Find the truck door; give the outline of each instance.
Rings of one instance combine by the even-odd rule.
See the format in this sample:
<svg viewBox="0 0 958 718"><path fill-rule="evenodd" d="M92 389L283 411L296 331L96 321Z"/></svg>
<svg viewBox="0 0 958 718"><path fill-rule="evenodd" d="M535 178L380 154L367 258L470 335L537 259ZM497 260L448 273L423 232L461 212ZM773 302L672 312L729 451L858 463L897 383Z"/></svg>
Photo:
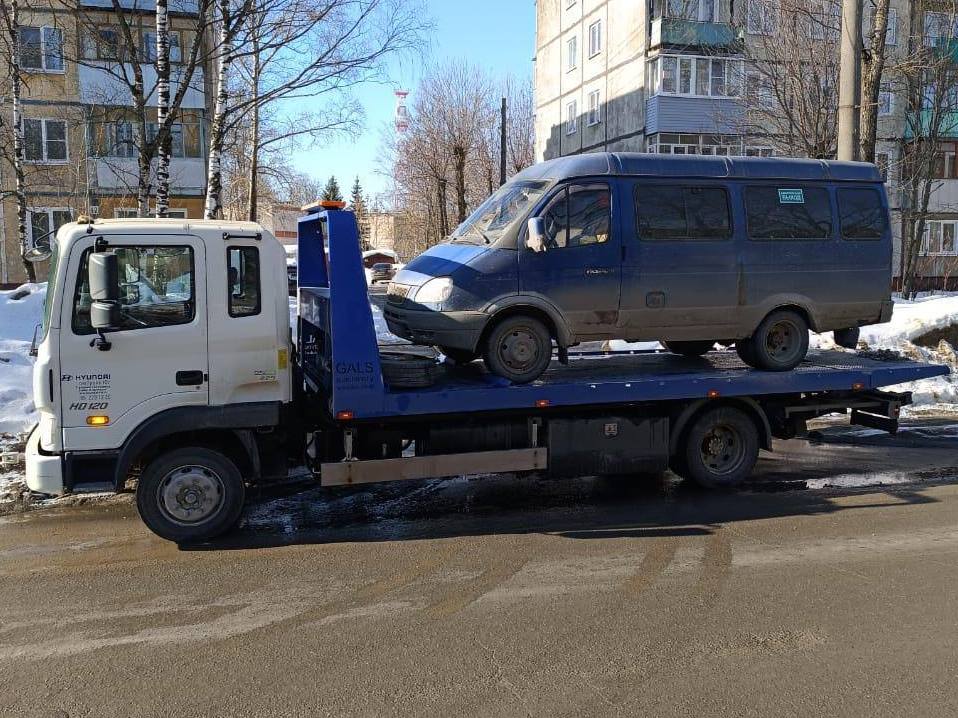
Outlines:
<svg viewBox="0 0 958 718"><path fill-rule="evenodd" d="M581 338L607 333L615 328L618 315L621 271L621 238L614 232L612 219L613 195L609 183L597 181L567 184L554 195L540 214L545 223L545 251L535 251L524 247L520 249L520 293L541 296L558 308L575 334Z"/></svg>
<svg viewBox="0 0 958 718"><path fill-rule="evenodd" d="M105 333L110 349L103 351L94 346L95 331L91 328L89 318L90 301L87 266L97 235L75 245L70 253L66 286L68 299L62 303L60 354L64 446L67 450L116 449L141 422L167 409L208 404L208 368L206 283L206 260L202 241L190 235L108 235L103 238L118 257L121 292L121 328Z"/></svg>

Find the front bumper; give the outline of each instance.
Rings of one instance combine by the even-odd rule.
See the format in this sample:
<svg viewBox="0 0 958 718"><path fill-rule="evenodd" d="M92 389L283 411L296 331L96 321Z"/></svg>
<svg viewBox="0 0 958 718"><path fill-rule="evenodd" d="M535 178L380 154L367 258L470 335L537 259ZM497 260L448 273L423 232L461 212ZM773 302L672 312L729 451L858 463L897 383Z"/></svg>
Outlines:
<svg viewBox="0 0 958 718"><path fill-rule="evenodd" d="M39 493L57 495L65 493L63 474L63 461L61 455L44 452L40 446L40 432L36 426L28 438L25 451L26 467L26 482L29 489Z"/></svg>
<svg viewBox="0 0 958 718"><path fill-rule="evenodd" d="M489 317L484 312L470 311L446 312L407 309L386 302L383 312L386 323L391 333L417 344L438 346L471 351L475 350Z"/></svg>

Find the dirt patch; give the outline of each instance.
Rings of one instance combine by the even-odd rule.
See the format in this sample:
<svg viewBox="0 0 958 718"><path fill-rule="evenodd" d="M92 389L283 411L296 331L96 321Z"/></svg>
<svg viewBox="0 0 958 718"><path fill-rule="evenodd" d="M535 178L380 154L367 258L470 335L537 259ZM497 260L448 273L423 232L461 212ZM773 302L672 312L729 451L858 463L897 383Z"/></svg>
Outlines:
<svg viewBox="0 0 958 718"><path fill-rule="evenodd" d="M958 324L953 324L946 327L933 329L915 338L912 342L927 348L936 349L943 340L953 347L958 346Z"/></svg>

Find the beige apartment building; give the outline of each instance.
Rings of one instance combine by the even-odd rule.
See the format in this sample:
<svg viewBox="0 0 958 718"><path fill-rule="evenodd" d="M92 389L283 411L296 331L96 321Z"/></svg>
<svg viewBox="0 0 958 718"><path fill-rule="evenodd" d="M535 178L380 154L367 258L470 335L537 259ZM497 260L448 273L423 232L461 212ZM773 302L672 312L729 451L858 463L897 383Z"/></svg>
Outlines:
<svg viewBox="0 0 958 718"><path fill-rule="evenodd" d="M155 87L155 5L145 0L121 0L140 44L135 58L127 57L110 0L78 0L74 8L54 0L41 0L20 13L20 64L24 77L22 96L28 238L31 243L47 241L59 226L82 214L103 217L136 216L137 158L135 122L129 90L107 70L139 61L147 88ZM197 69L185 94L172 139L170 216L202 218L206 183L206 125L210 110L209 74L205 66ZM14 285L25 280L17 239L17 206L12 194L15 178L12 163L0 161L0 187L5 196L0 203L0 285ZM183 57L197 37L197 6L195 0L174 0L170 5L172 79L174 92ZM8 82L0 99L0 111L10 118L12 111ZM148 98L148 114L155 118L155 92ZM45 279L46 263L37 265L39 279ZM155 132L155 124L147 122L147 133Z"/></svg>
<svg viewBox="0 0 958 718"><path fill-rule="evenodd" d="M787 42L777 36L778 0L537 0L535 75L536 160L590 151L621 151L732 156L768 156L784 154L777 139L773 93L753 62ZM958 121L946 123L956 131L941 144L938 175L933 185L928 226L919 267L929 287L958 288ZM891 78L881 86L876 163L885 170L896 238L901 234L900 208L904 199L897 177L899 164L910 143L902 84ZM808 5L811 21L802 42L838 43L840 7L837 1L819 0ZM951 49L958 36L958 26L946 12L932 9L919 14L925 46ZM911 9L908 0L891 0L886 41L891 57L903 57L910 29ZM837 97L837 79L823 78L823 96ZM866 10L862 22L866 28L872 17Z"/></svg>

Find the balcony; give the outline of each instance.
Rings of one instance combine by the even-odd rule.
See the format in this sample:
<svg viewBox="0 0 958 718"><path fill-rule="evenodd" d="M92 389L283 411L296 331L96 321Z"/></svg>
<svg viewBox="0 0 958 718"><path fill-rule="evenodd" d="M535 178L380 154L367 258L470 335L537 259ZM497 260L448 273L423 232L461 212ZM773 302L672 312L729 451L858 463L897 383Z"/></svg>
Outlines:
<svg viewBox="0 0 958 718"><path fill-rule="evenodd" d="M653 95L646 101L646 134L652 134L664 132L675 133L737 134L743 133L744 106L740 98L722 97L694 97L663 95Z"/></svg>
<svg viewBox="0 0 958 718"><path fill-rule="evenodd" d="M905 140L911 140L922 137L927 137L933 128L931 126L935 119L931 110L922 110L916 118L915 113L909 113L905 124L904 135ZM938 120L939 126L934 133L941 139L953 139L958 138L958 110L941 112Z"/></svg>
<svg viewBox="0 0 958 718"><path fill-rule="evenodd" d="M659 17L652 20L650 42L650 49L666 46L697 48L725 48L731 51L739 51L743 44L743 38L740 31L727 23L703 22L671 17Z"/></svg>

